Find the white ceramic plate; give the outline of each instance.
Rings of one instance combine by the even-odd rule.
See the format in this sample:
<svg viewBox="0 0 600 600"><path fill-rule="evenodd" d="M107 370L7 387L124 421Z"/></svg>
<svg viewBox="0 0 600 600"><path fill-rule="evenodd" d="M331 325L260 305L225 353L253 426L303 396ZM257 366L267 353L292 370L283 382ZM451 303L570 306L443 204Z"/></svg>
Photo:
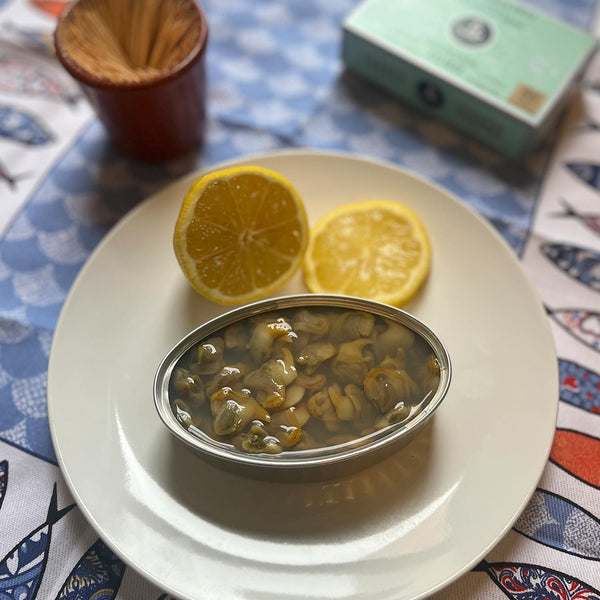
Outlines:
<svg viewBox="0 0 600 600"><path fill-rule="evenodd" d="M431 326L447 346L454 366L450 392L425 432L396 456L358 475L339 481L309 484L267 484L231 475L205 464L166 431L154 410L152 380L162 356L187 332L226 309L203 300L189 286L178 268L171 246L172 229L182 197L197 174L181 180L143 203L114 228L94 253L72 288L56 330L49 365L48 398L52 436L60 465L79 506L104 540L131 566L170 593L186 599L339 598L416 599L440 589L476 564L511 526L530 497L546 463L553 436L558 402L556 356L545 312L512 252L487 224L443 190L395 167L347 156L293 151L241 161L277 169L297 185L312 222L327 210L344 203L375 198L395 199L411 206L425 222L433 243L433 267L427 284L406 308ZM279 295L305 291L299 274Z"/></svg>

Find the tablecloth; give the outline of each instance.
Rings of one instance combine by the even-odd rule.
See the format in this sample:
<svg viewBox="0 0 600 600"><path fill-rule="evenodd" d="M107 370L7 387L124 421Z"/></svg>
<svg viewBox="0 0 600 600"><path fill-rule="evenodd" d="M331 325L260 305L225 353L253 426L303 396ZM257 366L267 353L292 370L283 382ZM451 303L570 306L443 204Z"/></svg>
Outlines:
<svg viewBox="0 0 600 600"><path fill-rule="evenodd" d="M437 594L437 598L600 599L600 71L594 63L587 74L580 98L569 109L558 128L540 150L515 164L445 126L406 107L381 90L344 71L340 60L341 23L357 0L202 0L210 28L208 55L208 120L205 144L199 152L165 164L150 165L130 160L115 149L79 90L53 57L51 34L62 3L48 0L3 0L0 9L0 599L75 598L162 599L168 596L125 564L100 540L73 502L57 464L49 432L46 393L48 358L57 320L72 283L94 249L115 223L145 198L184 174L233 158L280 149L305 147L363 155L405 167L439 184L488 220L512 248L543 301L556 344L560 384L558 421L548 464L529 503L510 531L477 566ZM528 3L588 31L596 31L596 0L538 0Z"/></svg>

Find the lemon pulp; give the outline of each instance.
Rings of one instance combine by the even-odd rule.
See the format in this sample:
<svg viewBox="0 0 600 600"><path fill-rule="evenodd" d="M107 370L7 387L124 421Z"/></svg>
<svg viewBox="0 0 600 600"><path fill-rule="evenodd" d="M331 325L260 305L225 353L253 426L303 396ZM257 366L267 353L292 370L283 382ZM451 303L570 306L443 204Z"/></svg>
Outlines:
<svg viewBox="0 0 600 600"><path fill-rule="evenodd" d="M425 227L413 210L397 202L385 200L374 200L344 205L325 214L311 229L309 242L304 259L304 280L310 292L344 294L368 298L400 307L410 300L424 283L430 269L431 257L431 247Z"/></svg>
<svg viewBox="0 0 600 600"><path fill-rule="evenodd" d="M194 183L185 196L176 222L173 239L175 253L181 269L193 287L206 298L221 304L234 304L257 300L275 291L291 278L301 265L308 239L308 227L303 202L291 183L279 173L257 166L242 166L208 173Z"/></svg>

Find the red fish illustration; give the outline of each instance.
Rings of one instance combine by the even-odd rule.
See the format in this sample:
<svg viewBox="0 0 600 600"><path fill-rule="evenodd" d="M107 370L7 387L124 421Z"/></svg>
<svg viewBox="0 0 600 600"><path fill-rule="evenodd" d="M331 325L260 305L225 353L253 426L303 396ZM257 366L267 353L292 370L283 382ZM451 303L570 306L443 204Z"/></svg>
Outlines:
<svg viewBox="0 0 600 600"><path fill-rule="evenodd" d="M592 486L600 489L600 439L588 435L577 431L558 428L556 431L550 455L550 461L580 480Z"/></svg>
<svg viewBox="0 0 600 600"><path fill-rule="evenodd" d="M492 580L508 598L515 600L600 600L600 592L587 584L564 573L536 565L516 563L490 563L483 561L473 570L486 572Z"/></svg>
<svg viewBox="0 0 600 600"><path fill-rule="evenodd" d="M68 84L54 71L45 64L28 56L11 52L2 52L0 56L0 91L15 94L38 97L50 100L64 101L71 105L75 105L82 96L82 92L74 86Z"/></svg>
<svg viewBox="0 0 600 600"><path fill-rule="evenodd" d="M566 331L572 336L579 341L592 349L600 352L600 313L584 309L567 308L561 309L553 309L546 307L547 314L551 317Z"/></svg>
<svg viewBox="0 0 600 600"><path fill-rule="evenodd" d="M57 18L60 16L68 4L68 0L30 0L31 4L37 8L48 14Z"/></svg>
<svg viewBox="0 0 600 600"><path fill-rule="evenodd" d="M560 389L560 398L561 400L579 408L596 414L600 414L600 375L593 371L574 362L561 359L559 359Z"/></svg>
<svg viewBox="0 0 600 600"><path fill-rule="evenodd" d="M585 213L577 211L564 200L560 200L563 207L563 211L559 213L554 213L553 216L558 217L569 217L577 219L592 231L600 236L600 214L596 213Z"/></svg>

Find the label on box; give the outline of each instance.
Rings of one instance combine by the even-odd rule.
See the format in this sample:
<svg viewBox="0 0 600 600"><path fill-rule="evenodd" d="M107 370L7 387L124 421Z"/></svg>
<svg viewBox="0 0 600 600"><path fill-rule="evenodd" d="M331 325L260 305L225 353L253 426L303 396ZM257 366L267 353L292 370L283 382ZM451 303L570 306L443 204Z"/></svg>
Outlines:
<svg viewBox="0 0 600 600"><path fill-rule="evenodd" d="M574 74L588 58L596 43L592 36L513 1L498 0L366 0L346 21L345 28L365 41L470 94L486 101L528 124L538 125L571 82ZM421 91L424 101L432 105L443 100L436 97L435 85Z"/></svg>

